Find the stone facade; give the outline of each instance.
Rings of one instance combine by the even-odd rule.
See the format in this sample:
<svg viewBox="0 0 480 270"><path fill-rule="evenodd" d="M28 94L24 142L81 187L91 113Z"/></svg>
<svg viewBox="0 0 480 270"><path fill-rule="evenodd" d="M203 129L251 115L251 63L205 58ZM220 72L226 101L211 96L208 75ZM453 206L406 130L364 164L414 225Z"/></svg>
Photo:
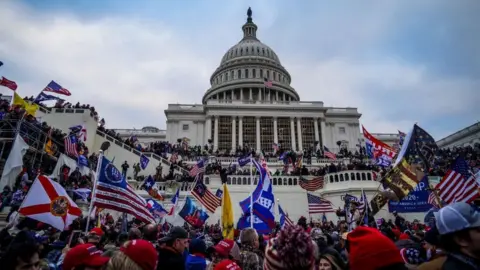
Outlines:
<svg viewBox="0 0 480 270"><path fill-rule="evenodd" d="M213 73L210 80L211 86L204 95L201 104L170 104L165 112L167 119L167 141L174 142L180 138L188 138L191 145L205 145L211 140L214 150L229 151L240 146L248 146L255 149L272 152L274 143L279 144L286 149L301 150L312 147L318 142L318 146L327 146L332 152L338 148L337 142L341 141L341 146L354 150L361 136L359 122L361 115L356 108L341 108L325 107L322 101L302 102L299 95L291 85L291 76L281 64L279 57L271 48L259 41L256 35L257 28L250 15L243 27L243 39L225 53L218 68Z"/></svg>

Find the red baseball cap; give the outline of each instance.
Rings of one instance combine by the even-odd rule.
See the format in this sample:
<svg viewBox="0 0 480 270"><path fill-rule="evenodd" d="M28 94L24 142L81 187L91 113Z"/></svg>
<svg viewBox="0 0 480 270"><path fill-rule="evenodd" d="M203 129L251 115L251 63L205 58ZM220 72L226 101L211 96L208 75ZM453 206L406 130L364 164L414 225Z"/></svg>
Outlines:
<svg viewBox="0 0 480 270"><path fill-rule="evenodd" d="M96 227L92 229L89 233L90 234L95 234L101 237L101 235L102 237L104 233L102 229L98 227Z"/></svg>
<svg viewBox="0 0 480 270"><path fill-rule="evenodd" d="M233 261L228 259L225 259L218 263L214 268L214 270L241 270L240 266Z"/></svg>
<svg viewBox="0 0 480 270"><path fill-rule="evenodd" d="M231 253L230 252L234 246L234 241L229 239L223 239L225 240L221 240L218 244L214 246L214 250L220 255L224 257L229 257L227 256Z"/></svg>
<svg viewBox="0 0 480 270"><path fill-rule="evenodd" d="M66 270L70 270L76 267L81 266L99 267L104 265L108 262L110 258L101 256L102 251L98 250L95 245L89 244L81 244L69 250L66 255L64 260L62 269Z"/></svg>
<svg viewBox="0 0 480 270"><path fill-rule="evenodd" d="M151 270L157 268L158 255L156 250L152 243L148 241L140 239L136 239L128 242L120 249L123 253L133 261L144 270Z"/></svg>

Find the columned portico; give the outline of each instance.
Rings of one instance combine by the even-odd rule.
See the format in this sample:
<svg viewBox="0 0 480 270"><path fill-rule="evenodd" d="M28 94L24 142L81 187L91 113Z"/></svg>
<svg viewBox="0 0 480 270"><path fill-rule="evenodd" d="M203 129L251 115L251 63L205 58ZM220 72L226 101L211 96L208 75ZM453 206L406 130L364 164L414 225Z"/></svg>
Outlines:
<svg viewBox="0 0 480 270"><path fill-rule="evenodd" d="M298 139L297 137L298 141L298 145L299 147L298 151L303 151L302 135L302 131L301 118L297 118L297 125Z"/></svg>
<svg viewBox="0 0 480 270"><path fill-rule="evenodd" d="M237 117L239 118L239 126L238 124L239 130L239 137L238 135L239 141L239 146L243 147L243 117L241 116Z"/></svg>
<svg viewBox="0 0 480 270"><path fill-rule="evenodd" d="M277 121L277 117L273 117L273 121L274 137L274 143L278 144L278 129L277 125L278 125Z"/></svg>
<svg viewBox="0 0 480 270"><path fill-rule="evenodd" d="M205 132L205 144L206 144L209 142L207 141L212 139L211 129L212 127L212 117L207 115L206 117Z"/></svg>
<svg viewBox="0 0 480 270"><path fill-rule="evenodd" d="M234 115L232 118L232 145L231 149L232 153L234 153L236 149L236 118Z"/></svg>
<svg viewBox="0 0 480 270"><path fill-rule="evenodd" d="M290 119L291 135L291 140L292 150L295 151L296 151L296 145L295 132L294 117L291 117Z"/></svg>
<svg viewBox="0 0 480 270"><path fill-rule="evenodd" d="M257 117L255 118L256 122L256 151L259 152L261 151L261 147L260 134L260 117Z"/></svg>
<svg viewBox="0 0 480 270"><path fill-rule="evenodd" d="M218 150L218 122L219 118L216 114L216 116L214 116L214 145L213 149L214 151Z"/></svg>
<svg viewBox="0 0 480 270"><path fill-rule="evenodd" d="M320 120L320 125L321 131L320 129L321 135L321 145L322 145L321 149L323 150L323 146L325 146L326 142L325 134L326 130L325 124L325 120L326 119L322 118Z"/></svg>
<svg viewBox="0 0 480 270"><path fill-rule="evenodd" d="M319 133L318 120L319 120L318 118L314 118L314 131L315 141L319 142L320 141L319 137ZM320 145L320 142L317 146L317 149Z"/></svg>

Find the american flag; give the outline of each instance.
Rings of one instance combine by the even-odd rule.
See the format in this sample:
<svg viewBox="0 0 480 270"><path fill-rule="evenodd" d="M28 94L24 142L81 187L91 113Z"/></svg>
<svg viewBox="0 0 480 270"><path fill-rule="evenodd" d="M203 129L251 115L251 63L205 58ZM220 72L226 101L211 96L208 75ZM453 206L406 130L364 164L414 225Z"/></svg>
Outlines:
<svg viewBox="0 0 480 270"><path fill-rule="evenodd" d="M428 200L427 202L436 208L441 208L438 202L434 193L435 192L429 192Z"/></svg>
<svg viewBox="0 0 480 270"><path fill-rule="evenodd" d="M308 201L308 208L309 214L321 213L330 212L334 212L334 210L332 206L330 201L326 200L314 195L308 193L307 195Z"/></svg>
<svg viewBox="0 0 480 270"><path fill-rule="evenodd" d="M272 80L271 82L268 78L264 78L264 86L268 88L272 88L273 85Z"/></svg>
<svg viewBox="0 0 480 270"><path fill-rule="evenodd" d="M94 206L106 209L109 209L124 213L130 214L134 216L138 219L148 224L153 222L154 218L152 214L148 209L146 201L143 198L136 194L135 190L131 186L127 184L127 188L125 189L99 181L95 193L95 197Z"/></svg>
<svg viewBox="0 0 480 270"><path fill-rule="evenodd" d="M209 190L203 183L200 179L204 178L202 177L200 173L197 177L196 185L195 186L191 192L192 196L206 208L209 212L214 213L217 208L221 205L221 198L218 197Z"/></svg>
<svg viewBox="0 0 480 270"><path fill-rule="evenodd" d="M324 178L325 177L321 176L310 180L308 180L302 177L300 177L300 179L299 183L300 187L308 191L315 191L319 189L323 188L324 182Z"/></svg>
<svg viewBox="0 0 480 270"><path fill-rule="evenodd" d="M2 77L2 79L0 81L0 85L8 88L14 91L16 90L18 86L17 85L14 81L9 80L4 77Z"/></svg>
<svg viewBox="0 0 480 270"><path fill-rule="evenodd" d="M280 205L278 206L279 210L280 222L283 227L292 226L294 225L293 221L289 218L287 213L285 213ZM282 223L283 221L283 225Z"/></svg>
<svg viewBox="0 0 480 270"><path fill-rule="evenodd" d="M336 155L334 153L330 152L330 151L325 145L323 148L324 152L324 155L328 158L333 159L331 160L336 160Z"/></svg>
<svg viewBox="0 0 480 270"><path fill-rule="evenodd" d="M64 88L60 85L54 81L53 80L42 90L45 92L51 92L59 94L64 94L62 95L70 96L71 94L68 90Z"/></svg>
<svg viewBox="0 0 480 270"><path fill-rule="evenodd" d="M191 168L190 172L190 176L194 177L198 175L197 174L204 172L205 168L205 160L203 159L199 161L195 166Z"/></svg>
<svg viewBox="0 0 480 270"><path fill-rule="evenodd" d="M64 139L65 147L65 152L70 156L78 157L77 144L77 139L75 135L69 135Z"/></svg>
<svg viewBox="0 0 480 270"><path fill-rule="evenodd" d="M469 172L468 164L463 158L459 157L454 164L453 168L448 171L440 182L436 187L439 191L438 196L439 194L440 199L448 204L456 202L463 202L470 203L474 200L479 196L478 185L473 174Z"/></svg>

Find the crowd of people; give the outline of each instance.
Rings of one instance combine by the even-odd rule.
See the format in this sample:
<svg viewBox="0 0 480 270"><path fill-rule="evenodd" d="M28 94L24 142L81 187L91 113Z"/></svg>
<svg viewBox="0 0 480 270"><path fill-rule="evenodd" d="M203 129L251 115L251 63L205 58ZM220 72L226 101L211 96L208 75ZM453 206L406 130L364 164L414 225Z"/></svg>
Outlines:
<svg viewBox="0 0 480 270"><path fill-rule="evenodd" d="M455 203L444 207L434 214L435 219L427 225L416 221L408 222L398 214L394 220L379 220L375 225L368 227L361 223L351 231L344 220L315 222L302 216L295 225L285 224L281 228L279 223L269 234L260 235L252 228L235 231L233 239L223 238L220 224L206 225L195 228L185 225L181 227L164 224L144 224L135 219L125 222L121 218L115 219L110 214L100 215L98 224L87 229L85 217L77 219L65 231L59 231L46 224L27 218L21 218L14 210L9 216L10 224L0 232L0 264L4 270L22 269L47 270L109 269L114 270L181 270L185 269L240 270L280 269L299 270L389 270L418 269L472 270L480 268L480 212L477 206L464 203Z"/></svg>

